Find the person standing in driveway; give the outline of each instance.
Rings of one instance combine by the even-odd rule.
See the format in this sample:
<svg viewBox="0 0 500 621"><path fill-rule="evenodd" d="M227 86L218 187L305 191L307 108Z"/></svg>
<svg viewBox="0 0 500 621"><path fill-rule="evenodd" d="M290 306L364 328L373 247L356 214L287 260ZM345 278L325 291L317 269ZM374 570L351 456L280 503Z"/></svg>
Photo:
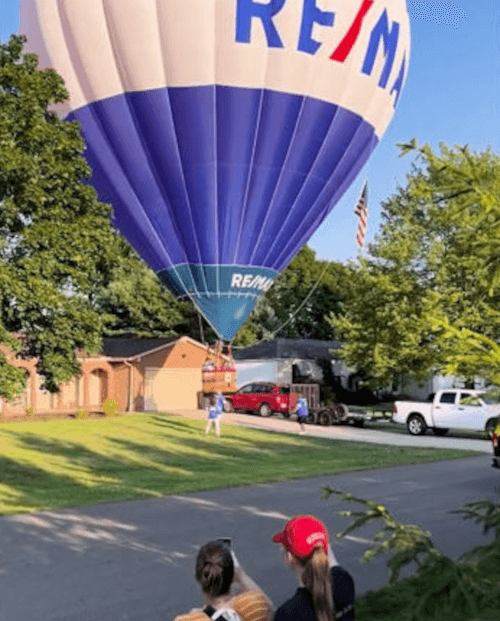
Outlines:
<svg viewBox="0 0 500 621"><path fill-rule="evenodd" d="M300 428L299 434L305 434L306 432L305 423L309 412L306 398L301 397L298 400L296 408L296 411Z"/></svg>

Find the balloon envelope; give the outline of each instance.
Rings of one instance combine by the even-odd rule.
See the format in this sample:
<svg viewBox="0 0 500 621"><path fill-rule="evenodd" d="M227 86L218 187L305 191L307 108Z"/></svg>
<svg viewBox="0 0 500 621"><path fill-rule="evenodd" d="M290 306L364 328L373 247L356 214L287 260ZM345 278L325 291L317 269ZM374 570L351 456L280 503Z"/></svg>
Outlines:
<svg viewBox="0 0 500 621"><path fill-rule="evenodd" d="M87 158L94 172L91 180L101 200L113 204L115 225L176 296L192 299L222 339L232 339L260 297L318 227L360 171L390 122L408 70L410 34L405 0L339 2L327 0L112 0L21 0L21 33L28 35L28 49L38 53L41 67L53 67L65 80L70 98L59 110L67 119L81 122L87 145Z"/></svg>

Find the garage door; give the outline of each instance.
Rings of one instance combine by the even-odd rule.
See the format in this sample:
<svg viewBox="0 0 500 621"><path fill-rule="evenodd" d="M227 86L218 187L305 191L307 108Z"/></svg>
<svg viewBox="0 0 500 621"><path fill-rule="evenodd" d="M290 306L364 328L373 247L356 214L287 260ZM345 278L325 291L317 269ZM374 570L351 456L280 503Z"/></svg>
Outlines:
<svg viewBox="0 0 500 621"><path fill-rule="evenodd" d="M173 369L155 368L147 367L145 374L145 411L167 411L170 409L193 409L197 407L197 394L202 388L201 369Z"/></svg>

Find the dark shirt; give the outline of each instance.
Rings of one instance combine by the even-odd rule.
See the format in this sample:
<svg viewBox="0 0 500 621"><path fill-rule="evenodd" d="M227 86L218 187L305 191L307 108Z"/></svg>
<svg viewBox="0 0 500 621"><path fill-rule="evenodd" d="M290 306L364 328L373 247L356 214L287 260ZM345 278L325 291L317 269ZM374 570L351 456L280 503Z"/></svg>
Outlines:
<svg viewBox="0 0 500 621"><path fill-rule="evenodd" d="M354 621L354 602L355 598L354 583L350 574L344 569L338 566L331 568L332 593L336 615L336 619L340 621ZM294 596L278 608L274 617L274 621L316 621L316 617L314 611L312 603L312 597L308 590L303 587L299 587Z"/></svg>

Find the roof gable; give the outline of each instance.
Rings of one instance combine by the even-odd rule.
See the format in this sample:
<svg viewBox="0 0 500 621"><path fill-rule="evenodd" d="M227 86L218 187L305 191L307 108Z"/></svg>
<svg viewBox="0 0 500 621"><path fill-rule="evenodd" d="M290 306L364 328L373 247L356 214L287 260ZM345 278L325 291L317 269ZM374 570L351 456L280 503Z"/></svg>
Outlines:
<svg viewBox="0 0 500 621"><path fill-rule="evenodd" d="M124 338L117 337L115 338L104 338L102 353L106 356L112 358L128 358L147 353L160 347L172 344L179 340L177 337L171 338L155 338L157 339L128 337Z"/></svg>
<svg viewBox="0 0 500 621"><path fill-rule="evenodd" d="M327 341L311 339L287 339L283 338L270 341L264 341L243 349L234 350L234 356L235 360L254 359L285 359L296 358L304 360L315 360L323 358L333 358L331 351L340 348L341 344L339 341Z"/></svg>
<svg viewBox="0 0 500 621"><path fill-rule="evenodd" d="M209 347L188 336L180 336L182 337L164 338L157 338L121 337L109 338L107 337L103 339L103 347L102 351L103 355L111 359L121 360L125 359L130 360L144 356L168 347L172 347L180 341L186 342L207 352ZM223 359L230 361L230 358L226 354L222 354Z"/></svg>

